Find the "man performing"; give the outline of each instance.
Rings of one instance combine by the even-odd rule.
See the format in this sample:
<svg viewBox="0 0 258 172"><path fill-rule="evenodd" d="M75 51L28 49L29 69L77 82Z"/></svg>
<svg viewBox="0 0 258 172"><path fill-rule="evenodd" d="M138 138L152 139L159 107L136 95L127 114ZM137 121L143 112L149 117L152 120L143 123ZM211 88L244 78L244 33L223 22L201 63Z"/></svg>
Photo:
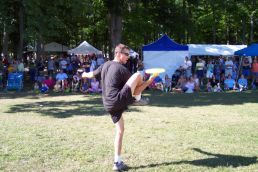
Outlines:
<svg viewBox="0 0 258 172"><path fill-rule="evenodd" d="M147 81L143 81L143 76L138 72L132 75L127 68L121 64L126 64L129 58L129 47L122 44L116 46L114 54L114 60L105 63L99 67L94 71L87 73L83 73L82 77L91 78L98 75L101 75L102 94L103 104L106 111L110 113L112 120L115 125L116 131L114 145L114 150L115 152L114 157L114 161L113 170L122 170L128 168L123 162L121 158L122 141L123 137L124 129L124 122L122 114L127 108L127 106L131 104L140 105L144 105L148 104L148 100L141 99L141 92L149 85L150 85L155 78L159 74L153 74Z"/></svg>

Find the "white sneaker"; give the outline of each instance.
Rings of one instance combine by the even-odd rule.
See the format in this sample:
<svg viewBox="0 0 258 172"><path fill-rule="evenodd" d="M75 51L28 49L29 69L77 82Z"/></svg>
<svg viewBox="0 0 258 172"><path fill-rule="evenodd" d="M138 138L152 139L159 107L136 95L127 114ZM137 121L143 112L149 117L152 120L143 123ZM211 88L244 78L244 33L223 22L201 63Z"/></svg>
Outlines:
<svg viewBox="0 0 258 172"><path fill-rule="evenodd" d="M118 171L127 170L128 168L128 166L121 161L122 162L114 162L113 169L114 171Z"/></svg>
<svg viewBox="0 0 258 172"><path fill-rule="evenodd" d="M131 105L136 106L144 106L148 104L149 104L150 101L149 98L142 98L138 101L133 101L135 102Z"/></svg>

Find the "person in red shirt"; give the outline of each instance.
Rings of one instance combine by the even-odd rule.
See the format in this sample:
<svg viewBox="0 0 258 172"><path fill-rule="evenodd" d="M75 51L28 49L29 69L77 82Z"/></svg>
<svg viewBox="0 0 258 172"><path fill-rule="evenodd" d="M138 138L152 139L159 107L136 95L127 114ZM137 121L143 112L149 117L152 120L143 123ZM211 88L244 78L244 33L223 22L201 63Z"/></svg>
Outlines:
<svg viewBox="0 0 258 172"><path fill-rule="evenodd" d="M55 84L55 80L51 77L53 76L49 76L48 78L43 81L43 83L47 85L49 88L49 89L53 89Z"/></svg>

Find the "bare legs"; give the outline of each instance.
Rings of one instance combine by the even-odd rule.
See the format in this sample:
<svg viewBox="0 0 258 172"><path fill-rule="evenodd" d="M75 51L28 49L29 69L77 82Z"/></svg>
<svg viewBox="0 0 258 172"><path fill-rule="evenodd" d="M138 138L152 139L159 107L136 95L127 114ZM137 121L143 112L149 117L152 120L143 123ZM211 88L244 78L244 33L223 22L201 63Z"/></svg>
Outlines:
<svg viewBox="0 0 258 172"><path fill-rule="evenodd" d="M122 144L124 129L124 122L123 117L122 115L120 119L116 124L115 122L116 131L114 144L115 156L116 158L116 156L120 156L121 154Z"/></svg>
<svg viewBox="0 0 258 172"><path fill-rule="evenodd" d="M126 83L126 85L127 85L131 88L132 94L133 96L138 95L140 95L142 91L144 91L148 85L152 82L154 78L150 80L144 82L143 79L142 75L138 72L136 72L136 73L132 75Z"/></svg>

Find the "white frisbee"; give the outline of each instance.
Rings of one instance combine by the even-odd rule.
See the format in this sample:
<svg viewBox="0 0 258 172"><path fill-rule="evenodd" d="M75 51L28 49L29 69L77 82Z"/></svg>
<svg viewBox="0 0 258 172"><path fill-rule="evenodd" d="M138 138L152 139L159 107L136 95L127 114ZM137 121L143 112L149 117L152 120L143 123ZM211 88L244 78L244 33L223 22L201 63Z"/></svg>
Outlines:
<svg viewBox="0 0 258 172"><path fill-rule="evenodd" d="M159 73L157 74L165 72L165 69L163 68L153 68L145 70L145 74L146 73L150 74Z"/></svg>

